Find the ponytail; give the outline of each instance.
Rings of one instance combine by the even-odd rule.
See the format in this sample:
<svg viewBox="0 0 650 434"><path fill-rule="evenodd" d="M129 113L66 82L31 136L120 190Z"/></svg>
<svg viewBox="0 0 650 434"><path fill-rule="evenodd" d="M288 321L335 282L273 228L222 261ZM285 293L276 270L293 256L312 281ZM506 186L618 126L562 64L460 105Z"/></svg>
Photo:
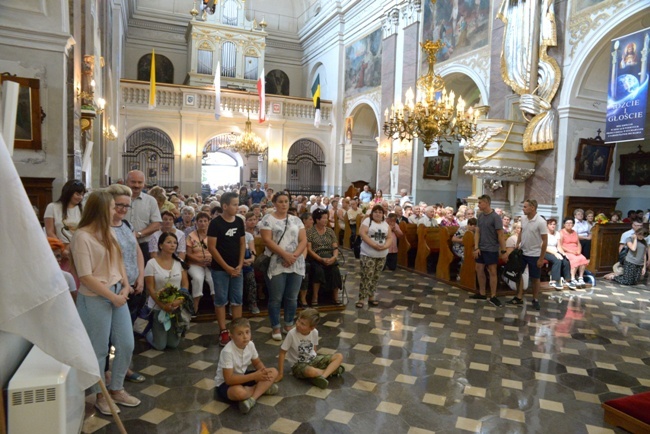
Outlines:
<svg viewBox="0 0 650 434"><path fill-rule="evenodd" d="M180 262L181 265L184 270L188 270L189 269L189 265L179 257L176 253L172 253L172 258L177 261Z"/></svg>

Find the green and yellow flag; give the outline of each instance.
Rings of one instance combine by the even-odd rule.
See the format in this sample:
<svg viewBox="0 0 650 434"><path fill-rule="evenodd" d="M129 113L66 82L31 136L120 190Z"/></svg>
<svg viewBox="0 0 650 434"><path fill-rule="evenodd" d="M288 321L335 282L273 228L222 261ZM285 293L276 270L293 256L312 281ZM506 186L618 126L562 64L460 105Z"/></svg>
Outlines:
<svg viewBox="0 0 650 434"><path fill-rule="evenodd" d="M312 90L312 94L313 102L315 109L315 116L314 125L317 129L320 125L321 120L320 103L321 88L320 85L320 77L321 76L317 75L311 90Z"/></svg>

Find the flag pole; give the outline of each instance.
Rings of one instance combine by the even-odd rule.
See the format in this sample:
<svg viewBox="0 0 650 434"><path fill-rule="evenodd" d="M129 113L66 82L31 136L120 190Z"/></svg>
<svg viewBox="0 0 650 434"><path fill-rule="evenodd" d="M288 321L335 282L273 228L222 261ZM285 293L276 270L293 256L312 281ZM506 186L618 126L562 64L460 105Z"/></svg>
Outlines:
<svg viewBox="0 0 650 434"><path fill-rule="evenodd" d="M114 420L117 425L120 434L128 434L124 426L115 409L116 404L114 402L108 391L104 382L101 378L99 384L103 394L107 401L112 414Z"/></svg>

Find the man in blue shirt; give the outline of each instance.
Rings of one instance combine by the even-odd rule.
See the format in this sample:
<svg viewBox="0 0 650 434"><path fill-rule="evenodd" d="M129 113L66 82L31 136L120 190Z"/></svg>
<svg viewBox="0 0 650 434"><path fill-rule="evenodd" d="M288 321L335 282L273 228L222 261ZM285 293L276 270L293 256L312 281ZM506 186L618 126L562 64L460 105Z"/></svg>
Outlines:
<svg viewBox="0 0 650 434"><path fill-rule="evenodd" d="M369 190L369 186L364 184L363 191L360 193L359 198L362 203L369 203L372 199L372 194Z"/></svg>
<svg viewBox="0 0 650 434"><path fill-rule="evenodd" d="M262 199L266 196L265 192L261 190L261 183L257 181L256 185L256 189L251 192L250 195L253 204L255 204L260 203Z"/></svg>

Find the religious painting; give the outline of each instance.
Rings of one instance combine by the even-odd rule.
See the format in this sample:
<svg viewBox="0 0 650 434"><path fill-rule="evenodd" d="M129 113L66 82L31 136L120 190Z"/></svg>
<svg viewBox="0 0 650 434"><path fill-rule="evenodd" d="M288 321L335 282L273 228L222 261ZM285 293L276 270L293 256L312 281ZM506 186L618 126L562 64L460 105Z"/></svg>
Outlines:
<svg viewBox="0 0 650 434"><path fill-rule="evenodd" d="M170 171L170 165L167 163L162 163L161 166L161 173L164 175L168 175Z"/></svg>
<svg viewBox="0 0 650 434"><path fill-rule="evenodd" d="M477 49L487 45L489 38L489 23L491 15L490 6L490 0L447 0L434 3L428 1L424 3L424 17L422 41L431 40L441 40L443 44L437 55L437 61L442 62ZM426 66L426 57L422 56L422 64Z"/></svg>
<svg viewBox="0 0 650 434"><path fill-rule="evenodd" d="M250 179L251 181L259 179L258 178L258 169L250 169Z"/></svg>
<svg viewBox="0 0 650 434"><path fill-rule="evenodd" d="M42 115L40 104L40 81L37 79L18 77L5 73L0 76L0 84L4 80L16 82L19 84L14 142L14 148L19 149L23 149L38 150L42 149L41 132Z"/></svg>
<svg viewBox="0 0 650 434"><path fill-rule="evenodd" d="M452 176L453 166L454 154L448 154L443 152L439 152L438 156L424 158L423 177L424 179L443 180L451 180Z"/></svg>
<svg viewBox="0 0 650 434"><path fill-rule="evenodd" d="M368 91L381 85L381 67L382 45L382 30L378 29L361 39L347 46L345 50L345 98Z"/></svg>
<svg viewBox="0 0 650 434"><path fill-rule="evenodd" d="M290 81L288 75L281 70L275 69L267 73L265 79L265 89L267 94L271 94L289 96L290 86Z"/></svg>
<svg viewBox="0 0 650 434"><path fill-rule="evenodd" d="M619 168L620 176L620 185L634 185L639 186L650 185L650 152L643 152L640 145L639 150L634 153L621 155Z"/></svg>
<svg viewBox="0 0 650 434"><path fill-rule="evenodd" d="M574 180L586 180L590 182L596 181L609 182L609 174L615 149L615 144L605 143L600 136L593 139L580 139L578 147L578 151L575 159Z"/></svg>
<svg viewBox="0 0 650 434"><path fill-rule="evenodd" d="M157 169L155 168L149 168L148 171L148 176L149 180L153 180L157 178Z"/></svg>
<svg viewBox="0 0 650 434"><path fill-rule="evenodd" d="M140 162L135 161L137 162L132 162L129 167L129 169L130 171L135 170L140 170Z"/></svg>

